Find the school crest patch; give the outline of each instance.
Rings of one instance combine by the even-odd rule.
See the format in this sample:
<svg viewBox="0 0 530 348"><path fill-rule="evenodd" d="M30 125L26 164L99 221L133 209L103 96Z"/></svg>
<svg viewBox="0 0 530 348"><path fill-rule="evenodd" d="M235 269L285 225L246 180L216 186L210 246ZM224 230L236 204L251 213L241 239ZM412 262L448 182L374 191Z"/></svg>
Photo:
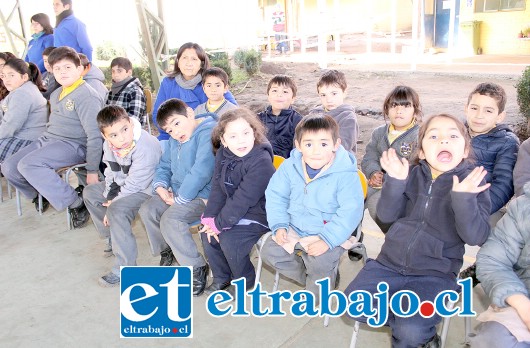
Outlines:
<svg viewBox="0 0 530 348"><path fill-rule="evenodd" d="M413 144L411 143L402 143L400 147L400 154L405 157L407 157L411 155L413 148Z"/></svg>
<svg viewBox="0 0 530 348"><path fill-rule="evenodd" d="M65 108L69 111L73 111L75 106L75 104L73 100L69 99L65 102Z"/></svg>
<svg viewBox="0 0 530 348"><path fill-rule="evenodd" d="M3 112L6 113L8 111L8 107L6 103L2 103L1 106Z"/></svg>

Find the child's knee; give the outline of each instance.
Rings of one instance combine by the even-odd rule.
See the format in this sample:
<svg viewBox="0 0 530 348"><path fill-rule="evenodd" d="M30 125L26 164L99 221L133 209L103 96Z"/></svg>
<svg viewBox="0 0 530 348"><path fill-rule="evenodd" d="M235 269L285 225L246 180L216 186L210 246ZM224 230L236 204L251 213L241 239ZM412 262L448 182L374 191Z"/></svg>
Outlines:
<svg viewBox="0 0 530 348"><path fill-rule="evenodd" d="M404 318L395 322L392 326L392 336L401 343L400 346L404 346L417 347L422 345L429 341L436 333L436 328L427 323L423 320L417 321Z"/></svg>

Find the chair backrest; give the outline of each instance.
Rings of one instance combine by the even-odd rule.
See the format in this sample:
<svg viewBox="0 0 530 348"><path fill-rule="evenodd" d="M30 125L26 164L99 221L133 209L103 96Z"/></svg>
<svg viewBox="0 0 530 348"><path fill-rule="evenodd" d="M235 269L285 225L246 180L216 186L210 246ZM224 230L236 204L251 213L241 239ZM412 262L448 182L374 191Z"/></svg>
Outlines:
<svg viewBox="0 0 530 348"><path fill-rule="evenodd" d="M368 184L367 179L363 172L359 169L358 168L358 173L362 188L363 190L364 198L365 200L367 196Z"/></svg>
<svg viewBox="0 0 530 348"><path fill-rule="evenodd" d="M144 90L143 90L146 100L146 111L148 115L148 116L152 114L153 110L152 92L148 88L144 88Z"/></svg>
<svg viewBox="0 0 530 348"><path fill-rule="evenodd" d="M273 162L274 167L277 169L278 169L281 164L282 164L285 159L284 157L278 155L274 155Z"/></svg>

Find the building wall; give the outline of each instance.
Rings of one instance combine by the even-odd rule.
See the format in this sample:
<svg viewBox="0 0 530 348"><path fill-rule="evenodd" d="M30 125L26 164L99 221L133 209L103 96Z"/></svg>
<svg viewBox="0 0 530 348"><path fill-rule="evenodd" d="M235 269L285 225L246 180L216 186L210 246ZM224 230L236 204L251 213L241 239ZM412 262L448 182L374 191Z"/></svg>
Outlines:
<svg viewBox="0 0 530 348"><path fill-rule="evenodd" d="M460 23L467 21L481 21L480 28L480 45L483 54L503 54L530 55L530 39L523 40L516 37L524 26L530 25L530 0L526 0L526 9L523 11L519 10L477 13L474 12L475 0L473 0L473 6L468 6L467 1L461 1Z"/></svg>

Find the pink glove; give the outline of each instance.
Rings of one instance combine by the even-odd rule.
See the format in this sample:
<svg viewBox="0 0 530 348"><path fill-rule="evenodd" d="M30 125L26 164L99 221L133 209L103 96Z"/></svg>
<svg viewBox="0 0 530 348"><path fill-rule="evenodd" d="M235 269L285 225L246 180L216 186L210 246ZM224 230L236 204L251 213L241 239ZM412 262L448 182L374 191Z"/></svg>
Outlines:
<svg viewBox="0 0 530 348"><path fill-rule="evenodd" d="M213 217L201 217L201 223L206 226L210 227L217 235L221 233L220 232L217 228L215 224L214 219Z"/></svg>

